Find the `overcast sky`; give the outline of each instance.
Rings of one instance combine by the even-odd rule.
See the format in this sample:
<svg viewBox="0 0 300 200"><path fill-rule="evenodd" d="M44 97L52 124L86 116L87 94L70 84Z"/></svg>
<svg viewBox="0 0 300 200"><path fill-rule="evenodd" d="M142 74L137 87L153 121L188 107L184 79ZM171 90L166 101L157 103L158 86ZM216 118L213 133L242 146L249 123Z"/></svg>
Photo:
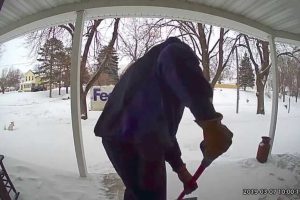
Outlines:
<svg viewBox="0 0 300 200"><path fill-rule="evenodd" d="M0 72L3 70L1 69L13 67L16 69L19 69L24 73L28 71L30 69L34 69L35 65L39 64L38 63L35 58L36 57L28 55L30 54L30 49L26 47L25 41L25 36L21 36L21 37L11 40L3 44L2 45L1 49L2 53L0 57ZM119 60L119 68L123 69L128 63L129 61L124 58L125 59Z"/></svg>
<svg viewBox="0 0 300 200"><path fill-rule="evenodd" d="M2 45L2 54L0 58L0 71L4 68L8 68L12 67L20 69L22 72L26 72L28 70L33 68L35 63L35 59L34 58L30 58L29 54L30 50L26 48L25 40L24 36L11 40L7 42Z"/></svg>

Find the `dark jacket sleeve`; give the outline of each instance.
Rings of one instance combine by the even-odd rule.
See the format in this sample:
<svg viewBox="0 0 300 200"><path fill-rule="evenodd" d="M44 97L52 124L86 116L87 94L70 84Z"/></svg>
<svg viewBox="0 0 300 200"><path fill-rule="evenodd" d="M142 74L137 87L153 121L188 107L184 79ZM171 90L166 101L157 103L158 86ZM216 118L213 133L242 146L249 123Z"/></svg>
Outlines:
<svg viewBox="0 0 300 200"><path fill-rule="evenodd" d="M177 172L184 164L185 166L185 164L181 158L181 153L180 148L177 141L176 137L174 137L173 140L172 144L173 144L170 148L166 149L165 154L165 160L169 163L173 170L173 171Z"/></svg>
<svg viewBox="0 0 300 200"><path fill-rule="evenodd" d="M158 75L161 80L172 90L177 97L184 105L190 109L196 120L207 120L215 118L216 114L214 107L211 101L213 94L212 88L209 83L204 77L201 69L199 66L199 62L196 56L190 47L184 43L174 43L176 44L171 44L165 47L160 54L158 60L159 73Z"/></svg>

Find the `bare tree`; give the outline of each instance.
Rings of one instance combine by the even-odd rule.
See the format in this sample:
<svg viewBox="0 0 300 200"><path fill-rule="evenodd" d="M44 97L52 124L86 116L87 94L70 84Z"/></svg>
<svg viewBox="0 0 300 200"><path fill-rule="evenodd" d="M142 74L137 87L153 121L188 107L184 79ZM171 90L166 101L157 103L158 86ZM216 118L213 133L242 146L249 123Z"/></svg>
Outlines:
<svg viewBox="0 0 300 200"><path fill-rule="evenodd" d="M226 67L228 67L231 56L233 52L236 47L236 44L239 39L240 35L236 35L235 38L226 37L226 33L228 33L228 29L226 32L224 28L220 28L219 34L218 51L216 56L217 56L218 61L218 65L217 69L216 74L213 78L211 82L212 87L214 87L217 82L220 78L222 73ZM228 40L227 42L225 41Z"/></svg>
<svg viewBox="0 0 300 200"><path fill-rule="evenodd" d="M162 41L162 37L161 32L161 28L155 25L157 20L155 19L150 19L134 18L132 19L122 19L122 22L120 28L123 31L119 33L119 37L118 48L122 55L130 59L130 63L135 61L149 51L151 47Z"/></svg>
<svg viewBox="0 0 300 200"><path fill-rule="evenodd" d="M230 63L230 58L232 54L240 35L236 34L231 34L233 38L229 37L229 33L230 31L223 28L216 27L211 25L206 25L201 23L197 23L185 21L179 21L169 20L161 25L172 27L174 31L178 30L180 32L179 36L181 36L183 40L191 44L195 52L198 56L203 69L203 73L205 78L211 83L213 88L217 82L220 78L223 71ZM211 61L216 58L217 65L212 68Z"/></svg>
<svg viewBox="0 0 300 200"><path fill-rule="evenodd" d="M0 85L1 91L4 95L5 91L5 90L7 86L7 77L8 69L6 68L4 69L2 69L0 79Z"/></svg>
<svg viewBox="0 0 300 200"><path fill-rule="evenodd" d="M293 46L286 44L278 44L276 45L277 53L277 57L286 56L290 57L294 59L298 62L300 62L300 48L295 46Z"/></svg>
<svg viewBox="0 0 300 200"><path fill-rule="evenodd" d="M83 92L83 95L81 96L83 104L82 103L83 108L82 106L83 111L81 117L83 119L87 119L88 117L87 113L86 98L88 92L93 85L99 77L105 66L107 66L107 61L108 63L112 55L114 45L116 40L118 36L118 28L120 19L118 17L116 20L115 18L114 29L112 35L112 37L107 47L106 48L106 54L98 70L91 78L88 82Z"/></svg>
<svg viewBox="0 0 300 200"><path fill-rule="evenodd" d="M288 44L283 44L281 43L276 45L277 55L278 60L279 78L279 92L281 93L283 102L285 102L285 97L287 92L286 89L288 89L290 93L290 95L296 96L296 100L297 102L298 94L298 75L300 60L300 48L295 46L292 46Z"/></svg>
<svg viewBox="0 0 300 200"><path fill-rule="evenodd" d="M280 86L280 91L282 95L283 99L283 102L285 102L285 97L288 91L289 96L295 96L297 102L299 83L299 74L300 68L299 64L300 64L297 60L291 57L283 56L285 57L280 57L278 58L278 62Z"/></svg>
<svg viewBox="0 0 300 200"><path fill-rule="evenodd" d="M92 20L87 22L85 34L84 32L83 36L86 37L83 53L81 59L80 69L81 69L80 89L81 105L81 113L82 119L87 119L87 113L86 96L84 86L84 84L88 84L90 78L88 72L87 66L88 56L91 50L92 45L95 49L100 46L100 33L98 29L99 26L103 20L104 19L95 19L97 20ZM60 27L64 29L73 37L75 28L73 24L70 23L66 25L61 25ZM94 45L91 44L94 42Z"/></svg>
<svg viewBox="0 0 300 200"><path fill-rule="evenodd" d="M71 39L72 39L66 31L59 26L54 26L56 27L51 27L40 30L35 31L30 33L26 35L26 44L29 49L31 49L29 56L33 57L37 57L38 53L39 52L41 47L46 43L46 41L52 38L55 38L67 44L67 45L64 46L69 46L71 43Z"/></svg>
<svg viewBox="0 0 300 200"><path fill-rule="evenodd" d="M19 86L21 74L21 71L19 69L9 68L10 69L5 68L3 70L2 68L0 79L0 87L3 94L5 93L6 88L10 87L14 87L16 90Z"/></svg>
<svg viewBox="0 0 300 200"><path fill-rule="evenodd" d="M243 35L244 43L238 45L245 47L249 53L250 59L254 66L256 77L256 87L257 93L256 91L257 101L257 114L265 114L264 103L264 91L265 87L268 77L271 65L269 58L269 42L265 41L245 35ZM277 53L277 57L286 56L297 58L295 56L300 50L296 48L290 49L286 48L286 44L284 49L283 47L278 48L278 44L276 50L280 50ZM286 73L281 73L280 81L282 84L285 78L284 75ZM285 87L281 84L281 89L284 95L285 93ZM281 68L281 72L287 69ZM281 61L279 58L279 65Z"/></svg>
<svg viewBox="0 0 300 200"><path fill-rule="evenodd" d="M279 92L280 92L282 97L282 101L285 102L286 90L286 76L287 72L285 71L287 70L286 63L286 58L284 57L279 57L278 59L278 63L279 79Z"/></svg>
<svg viewBox="0 0 300 200"><path fill-rule="evenodd" d="M91 20L85 23L85 30L83 36L83 40L84 46L83 53L81 57L81 62L80 66L81 71L80 88L81 97L83 96L84 87L83 85L87 83L89 79L88 66L87 64L89 53L101 46L100 43L100 33L98 29L99 26L104 19L97 19L95 20ZM46 42L49 38L54 37L58 39L63 39L64 42L71 44L75 28L73 23L66 24L60 25L56 27L52 27L34 32L28 35L27 36L27 42L32 48L31 53L37 53L39 48ZM84 109L86 101L81 98L81 109L83 114L85 109ZM67 42L66 39L64 39L67 38Z"/></svg>
<svg viewBox="0 0 300 200"><path fill-rule="evenodd" d="M249 55L250 59L254 66L256 77L256 82L257 110L256 114L265 114L264 103L264 91L266 83L268 78L269 72L271 66L269 58L269 50L268 45L270 44L266 41L261 40L256 38L252 38L246 35L243 35L243 37L245 44L240 44L240 46L242 46L246 48L249 53ZM255 56L256 53L259 56ZM249 43L252 42L252 45Z"/></svg>

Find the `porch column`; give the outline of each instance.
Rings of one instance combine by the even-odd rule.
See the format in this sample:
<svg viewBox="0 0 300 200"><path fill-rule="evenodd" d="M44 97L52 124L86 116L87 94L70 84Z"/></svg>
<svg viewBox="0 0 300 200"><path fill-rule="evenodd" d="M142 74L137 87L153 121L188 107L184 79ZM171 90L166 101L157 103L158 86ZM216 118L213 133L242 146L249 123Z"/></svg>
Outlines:
<svg viewBox="0 0 300 200"><path fill-rule="evenodd" d="M268 40L269 40L270 48L271 59L272 67L271 65L272 81L272 90L273 88L272 97L272 104L271 119L270 123L269 136L271 139L271 145L270 154L271 154L274 141L275 137L276 126L277 122L278 108L279 86L278 77L278 70L277 61L276 48L275 44L274 37L273 35L269 35Z"/></svg>
<svg viewBox="0 0 300 200"><path fill-rule="evenodd" d="M71 84L71 110L72 124L74 143L79 173L81 177L87 177L87 171L85 157L83 144L82 139L81 117L80 102L80 64L81 52L82 36L84 24L84 10L80 10L82 11L77 11L77 15L72 45L71 62L70 82Z"/></svg>

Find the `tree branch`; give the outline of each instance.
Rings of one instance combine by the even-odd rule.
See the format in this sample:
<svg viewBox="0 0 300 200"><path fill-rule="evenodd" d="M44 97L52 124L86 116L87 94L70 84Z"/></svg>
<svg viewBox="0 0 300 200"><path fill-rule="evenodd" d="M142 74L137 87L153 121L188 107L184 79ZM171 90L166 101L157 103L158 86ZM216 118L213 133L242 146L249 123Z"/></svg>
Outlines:
<svg viewBox="0 0 300 200"><path fill-rule="evenodd" d="M65 25L60 25L57 27L59 27L66 30L68 31L66 32L70 32L69 33L73 39L73 36L74 30L73 30L69 27Z"/></svg>
<svg viewBox="0 0 300 200"><path fill-rule="evenodd" d="M209 46L212 32L212 25L210 25L209 33L208 38L207 42L208 40L208 46Z"/></svg>
<svg viewBox="0 0 300 200"><path fill-rule="evenodd" d="M105 57L99 68L95 74L88 82L84 91L85 96L86 96L88 92L94 83L96 81L103 70L105 65L106 65L109 60L110 59L112 50L118 35L118 27L120 18L116 18L118 19L115 19L114 28L113 32L112 37L107 47L107 49Z"/></svg>
<svg viewBox="0 0 300 200"><path fill-rule="evenodd" d="M252 52L250 46L248 38L248 36L244 35L243 34L244 38L245 42L246 42L246 46L245 46L247 49L249 53L250 58L255 68L255 71L258 75L259 73L259 67L257 63L256 63ZM244 45L239 45L242 46Z"/></svg>

